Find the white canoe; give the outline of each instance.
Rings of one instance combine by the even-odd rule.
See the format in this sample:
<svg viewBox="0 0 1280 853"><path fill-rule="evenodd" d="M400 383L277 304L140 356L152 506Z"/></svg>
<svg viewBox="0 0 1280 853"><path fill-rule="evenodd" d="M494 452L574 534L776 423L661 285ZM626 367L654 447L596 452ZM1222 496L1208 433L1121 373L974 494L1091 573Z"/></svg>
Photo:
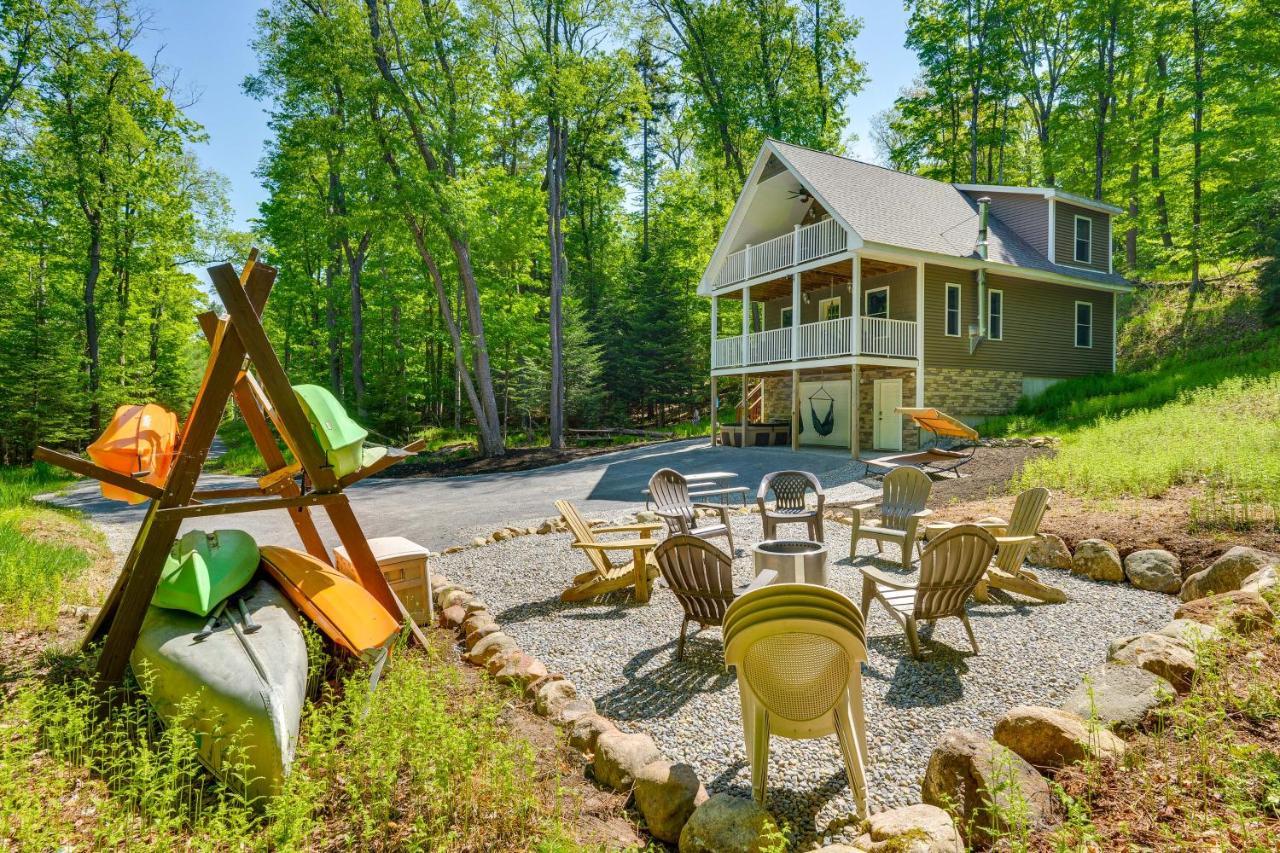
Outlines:
<svg viewBox="0 0 1280 853"><path fill-rule="evenodd" d="M196 736L201 760L223 782L254 797L277 794L293 760L308 677L306 645L296 610L275 586L260 579L232 597L218 625L207 638L196 640L208 620L186 612L150 607L131 658L134 672L161 720L188 728ZM243 596L252 619L261 628L248 634L235 599ZM182 712L185 701L190 712Z"/></svg>

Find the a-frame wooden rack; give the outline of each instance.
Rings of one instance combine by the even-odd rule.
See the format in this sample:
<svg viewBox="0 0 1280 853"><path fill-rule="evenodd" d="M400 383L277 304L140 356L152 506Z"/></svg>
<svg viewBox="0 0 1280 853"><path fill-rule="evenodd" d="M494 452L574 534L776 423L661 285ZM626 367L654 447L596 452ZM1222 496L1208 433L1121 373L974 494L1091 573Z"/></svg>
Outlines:
<svg viewBox="0 0 1280 853"><path fill-rule="evenodd" d="M287 511L307 552L329 564L329 556L310 514L311 506L323 507L351 559L360 583L393 615L406 620L421 643L426 641L383 577L343 488L419 451L421 442L389 450L378 462L339 479L334 472L305 415L263 327L261 316L277 274L275 268L257 263L258 251L254 249L240 274L228 263L207 270L228 314L224 320L209 312L198 318L212 349L190 415L183 424L170 471L163 489L108 470L82 458L41 447L35 457L150 498L148 510L119 577L84 642L87 647L105 637L96 672L100 683L113 684L121 680L170 548L184 519L274 509ZM269 471L254 487L197 490L196 486L226 406L232 396ZM297 461L289 466L268 426L268 417ZM311 487L305 493L294 477L304 471Z"/></svg>

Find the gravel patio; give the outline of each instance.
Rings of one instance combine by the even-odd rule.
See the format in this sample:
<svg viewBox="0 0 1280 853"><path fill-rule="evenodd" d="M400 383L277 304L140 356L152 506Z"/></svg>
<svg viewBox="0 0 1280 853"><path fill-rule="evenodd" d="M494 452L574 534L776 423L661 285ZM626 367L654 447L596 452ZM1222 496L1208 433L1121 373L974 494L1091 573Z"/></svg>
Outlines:
<svg viewBox="0 0 1280 853"><path fill-rule="evenodd" d="M750 797L749 770L743 745L738 693L733 676L724 669L718 628L690 636L683 662L673 659L682 610L660 579L648 606L635 606L628 591L583 603L561 603L558 596L568 581L587 565L565 534L527 536L435 558L431 569L474 589L520 646L572 680L622 729L649 733L670 758L693 764L711 792L726 791ZM868 781L871 812L919 801L919 781L940 732L953 726L969 727L988 734L1002 712L1017 704L1057 704L1105 654L1112 638L1155 629L1169 620L1176 603L1170 596L1047 570L1049 582L1066 589L1072 601L1054 606L1013 600L971 605L971 619L983 653L972 657L959 620L943 620L932 635L923 636L927 660L911 660L902 631L879 605L872 605L867 631L869 660L862 670L870 757ZM834 737L800 742L774 738L770 749L770 810L791 824L795 841L838 839L854 811ZM849 527L830 521L826 527L832 586L858 601L861 575L848 557ZM753 577L749 546L763 537L758 515L734 514L735 581L745 584ZM874 542L860 545L858 561L900 575L895 546L886 546L886 560L876 558Z"/></svg>

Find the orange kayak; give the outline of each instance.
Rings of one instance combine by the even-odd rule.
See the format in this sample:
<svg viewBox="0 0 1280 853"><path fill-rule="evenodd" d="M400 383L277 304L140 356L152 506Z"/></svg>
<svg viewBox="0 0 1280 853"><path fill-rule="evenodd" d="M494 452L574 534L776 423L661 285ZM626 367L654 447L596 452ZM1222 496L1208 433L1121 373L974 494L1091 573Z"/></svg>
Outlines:
<svg viewBox="0 0 1280 853"><path fill-rule="evenodd" d="M101 436L87 448L88 455L98 465L158 487L163 487L172 464L178 431L178 420L175 414L156 404L124 405L117 408L111 422ZM146 500L143 496L103 483L101 489L104 498L136 504Z"/></svg>
<svg viewBox="0 0 1280 853"><path fill-rule="evenodd" d="M264 546L259 549L263 565L289 600L338 646L369 662L377 662L396 638L401 626L373 596L349 577L305 552L278 546Z"/></svg>

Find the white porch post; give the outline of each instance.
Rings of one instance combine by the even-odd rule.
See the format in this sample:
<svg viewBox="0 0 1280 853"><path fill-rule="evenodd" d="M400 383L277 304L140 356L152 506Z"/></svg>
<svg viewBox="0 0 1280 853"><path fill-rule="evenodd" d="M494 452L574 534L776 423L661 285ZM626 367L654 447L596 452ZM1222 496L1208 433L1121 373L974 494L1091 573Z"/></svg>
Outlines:
<svg viewBox="0 0 1280 853"><path fill-rule="evenodd" d="M861 269L860 256L855 253L851 261L851 354L855 356L860 354L860 321L861 299Z"/></svg>
<svg viewBox="0 0 1280 853"><path fill-rule="evenodd" d="M924 406L924 359L925 297L924 293L925 275L924 261L920 261L917 265L916 284L916 351L917 357L915 391L915 407L920 408Z"/></svg>
<svg viewBox="0 0 1280 853"><path fill-rule="evenodd" d="M791 343L791 360L796 362L800 357L801 290L801 274L793 271L791 300L792 310L792 325L790 337ZM800 225L795 223L793 231L793 265L798 266L800 262L801 251L800 246Z"/></svg>
<svg viewBox="0 0 1280 853"><path fill-rule="evenodd" d="M719 319L718 296L713 293L711 296L710 317L711 362L712 368L721 367L717 362L717 347Z"/></svg>
<svg viewBox="0 0 1280 853"><path fill-rule="evenodd" d="M749 343L748 338L751 333L750 316L750 286L745 286L742 290L742 328L741 351L741 365L744 367L750 363L749 358Z"/></svg>

